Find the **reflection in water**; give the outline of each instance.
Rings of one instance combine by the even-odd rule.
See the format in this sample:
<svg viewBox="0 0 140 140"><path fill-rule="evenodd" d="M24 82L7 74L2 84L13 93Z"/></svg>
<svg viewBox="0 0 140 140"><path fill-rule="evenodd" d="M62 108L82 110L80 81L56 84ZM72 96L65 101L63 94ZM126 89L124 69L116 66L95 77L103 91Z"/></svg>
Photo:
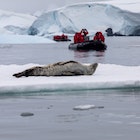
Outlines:
<svg viewBox="0 0 140 140"><path fill-rule="evenodd" d="M84 51L80 50L82 51L74 51L74 57L76 58L80 58L89 57L89 51Z"/></svg>
<svg viewBox="0 0 140 140"><path fill-rule="evenodd" d="M95 51L95 52L94 56L99 57L104 57L105 53L105 51Z"/></svg>
<svg viewBox="0 0 140 140"><path fill-rule="evenodd" d="M90 62L92 62L103 63L105 58L105 51L91 51L79 50L77 51L78 50L74 51L74 57L77 61L81 61L82 59L82 62L89 62L89 59L91 59Z"/></svg>

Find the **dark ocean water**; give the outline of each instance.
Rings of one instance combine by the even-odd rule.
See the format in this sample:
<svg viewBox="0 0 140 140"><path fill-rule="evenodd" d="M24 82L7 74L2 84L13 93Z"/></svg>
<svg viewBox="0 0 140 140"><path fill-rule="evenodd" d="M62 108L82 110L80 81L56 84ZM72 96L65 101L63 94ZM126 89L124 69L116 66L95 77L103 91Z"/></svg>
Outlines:
<svg viewBox="0 0 140 140"><path fill-rule="evenodd" d="M74 60L77 61L85 63L91 63L95 62L102 63L115 64L122 65L135 66L140 65L140 37L107 37L106 39L106 43L108 47L106 51L105 52L89 51L88 52L82 51L76 51L70 50L69 51L68 46L70 42L61 42L53 44L34 44L14 45L0 45L0 57L1 57L0 61L0 65L5 64L3 65L12 64L19 64L21 65L29 63L42 64L47 64L54 63L60 61Z"/></svg>

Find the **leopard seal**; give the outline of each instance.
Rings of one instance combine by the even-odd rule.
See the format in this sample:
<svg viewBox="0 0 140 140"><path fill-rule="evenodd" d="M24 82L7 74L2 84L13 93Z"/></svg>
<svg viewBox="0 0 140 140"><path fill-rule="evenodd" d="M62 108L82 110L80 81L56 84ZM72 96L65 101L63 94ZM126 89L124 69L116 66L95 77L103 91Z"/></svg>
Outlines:
<svg viewBox="0 0 140 140"><path fill-rule="evenodd" d="M31 76L68 76L85 75L92 75L95 71L98 65L97 63L92 64L88 65L82 64L78 62L74 61L68 61L64 62L60 62L52 64L45 66L37 66L30 68L18 73L12 75L18 78L24 76L26 77Z"/></svg>

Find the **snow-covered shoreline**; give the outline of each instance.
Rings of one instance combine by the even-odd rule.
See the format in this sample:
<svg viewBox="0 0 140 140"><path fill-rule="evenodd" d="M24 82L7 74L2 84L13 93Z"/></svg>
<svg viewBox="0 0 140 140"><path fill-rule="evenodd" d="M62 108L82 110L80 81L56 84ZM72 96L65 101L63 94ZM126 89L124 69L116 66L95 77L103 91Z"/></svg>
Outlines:
<svg viewBox="0 0 140 140"><path fill-rule="evenodd" d="M0 44L31 44L46 43L54 43L56 42L52 40L47 38L36 36L22 35L10 35L2 34L4 35L0 34Z"/></svg>

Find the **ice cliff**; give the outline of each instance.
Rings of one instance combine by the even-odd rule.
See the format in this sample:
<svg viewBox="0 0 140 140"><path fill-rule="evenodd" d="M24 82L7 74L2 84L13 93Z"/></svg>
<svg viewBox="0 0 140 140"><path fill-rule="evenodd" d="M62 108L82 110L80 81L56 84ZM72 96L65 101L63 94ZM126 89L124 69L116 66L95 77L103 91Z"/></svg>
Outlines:
<svg viewBox="0 0 140 140"><path fill-rule="evenodd" d="M95 33L97 31L101 31L104 33L107 28L112 28L114 32L125 35L140 35L140 13L135 13L123 10L114 6L106 4L88 3L84 4L82 4L72 5L58 9L53 11L45 12L35 20L28 30L28 34L33 35L47 36L59 33L63 33L72 34L76 32L81 30L82 28L86 28L91 34Z"/></svg>
<svg viewBox="0 0 140 140"><path fill-rule="evenodd" d="M60 33L72 34L76 32L81 30L82 28L86 28L92 36L96 31L101 31L104 33L107 28L110 28L114 30L112 31L119 34L128 35L140 35L140 13L135 13L121 9L112 5L107 4L95 3L91 2L93 3L84 3L66 6L62 8L51 11L41 12L42 13L39 17L27 14L23 14L11 12L0 10L0 34L13 34L28 35L26 34L32 35L47 36L51 36L55 34L62 34Z"/></svg>

